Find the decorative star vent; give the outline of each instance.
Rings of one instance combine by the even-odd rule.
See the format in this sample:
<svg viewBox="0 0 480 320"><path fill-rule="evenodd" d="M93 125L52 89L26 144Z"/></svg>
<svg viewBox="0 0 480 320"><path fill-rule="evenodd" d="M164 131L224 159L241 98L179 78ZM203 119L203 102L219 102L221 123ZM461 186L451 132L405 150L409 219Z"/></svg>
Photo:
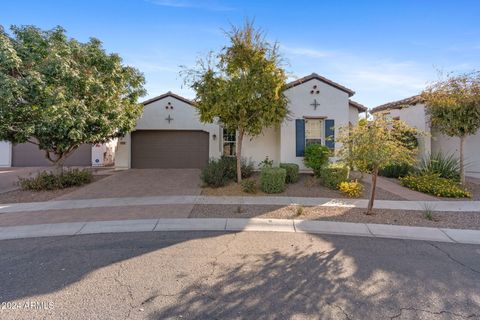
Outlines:
<svg viewBox="0 0 480 320"><path fill-rule="evenodd" d="M170 124L170 123L173 119L169 114L168 117L164 120L167 120L169 124Z"/></svg>
<svg viewBox="0 0 480 320"><path fill-rule="evenodd" d="M309 104L314 107L314 110L316 110L319 105L320 107L320 102L319 104L315 98L313 102L314 103Z"/></svg>
<svg viewBox="0 0 480 320"><path fill-rule="evenodd" d="M165 105L165 109L173 109L173 104L172 106L171 102L168 102L166 106Z"/></svg>
<svg viewBox="0 0 480 320"><path fill-rule="evenodd" d="M310 94L314 95L312 94L317 94L317 96L320 92L317 86L318 85L314 85L311 90L310 93Z"/></svg>

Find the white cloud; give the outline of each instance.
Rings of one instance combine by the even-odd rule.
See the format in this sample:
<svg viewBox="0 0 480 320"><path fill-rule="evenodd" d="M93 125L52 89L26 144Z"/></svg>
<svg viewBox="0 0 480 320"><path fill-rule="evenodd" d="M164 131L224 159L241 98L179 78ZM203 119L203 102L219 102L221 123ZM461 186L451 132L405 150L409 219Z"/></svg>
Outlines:
<svg viewBox="0 0 480 320"><path fill-rule="evenodd" d="M179 8L184 8L201 9L213 11L230 11L235 10L233 7L227 6L221 4L217 1L213 0L146 0L149 2L161 6Z"/></svg>
<svg viewBox="0 0 480 320"><path fill-rule="evenodd" d="M308 48L295 47L291 47L282 45L281 49L290 54L301 56L304 56L314 58L322 58L332 56L334 55L334 52L332 51L321 50Z"/></svg>
<svg viewBox="0 0 480 320"><path fill-rule="evenodd" d="M400 61L390 58L358 55L340 51L320 50L314 48L296 47L287 47L286 54L294 73L302 71L298 76L303 76L312 72L318 73L332 80L348 87L357 92L354 99L370 107L378 105L417 94L423 89L428 82L436 79L434 67L421 64L414 61Z"/></svg>

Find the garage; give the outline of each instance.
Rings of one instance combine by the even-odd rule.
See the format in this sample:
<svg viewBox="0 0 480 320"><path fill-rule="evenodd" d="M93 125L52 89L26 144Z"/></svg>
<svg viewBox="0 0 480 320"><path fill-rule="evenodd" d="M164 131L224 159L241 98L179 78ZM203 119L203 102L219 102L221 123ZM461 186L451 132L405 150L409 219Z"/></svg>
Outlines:
<svg viewBox="0 0 480 320"><path fill-rule="evenodd" d="M207 165L209 157L209 133L204 131L190 130L138 130L131 133L131 168L202 168Z"/></svg>
<svg viewBox="0 0 480 320"><path fill-rule="evenodd" d="M37 146L31 143L24 143L20 144L12 145L12 167L31 167L50 166L51 164L45 157L45 152L40 150ZM92 162L91 150L91 146L87 144L82 145L66 159L65 164L67 166L91 166Z"/></svg>

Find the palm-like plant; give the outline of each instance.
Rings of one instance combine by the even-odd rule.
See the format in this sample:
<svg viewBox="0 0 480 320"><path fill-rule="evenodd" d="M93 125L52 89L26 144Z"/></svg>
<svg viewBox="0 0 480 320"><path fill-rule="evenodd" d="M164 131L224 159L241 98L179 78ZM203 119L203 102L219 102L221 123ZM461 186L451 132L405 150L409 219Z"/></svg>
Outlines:
<svg viewBox="0 0 480 320"><path fill-rule="evenodd" d="M418 170L420 174L432 174L430 173L438 174L440 177L457 181L461 180L460 179L460 168L461 168L459 159L453 154L444 154L440 152L436 152L428 155L421 160L418 165Z"/></svg>

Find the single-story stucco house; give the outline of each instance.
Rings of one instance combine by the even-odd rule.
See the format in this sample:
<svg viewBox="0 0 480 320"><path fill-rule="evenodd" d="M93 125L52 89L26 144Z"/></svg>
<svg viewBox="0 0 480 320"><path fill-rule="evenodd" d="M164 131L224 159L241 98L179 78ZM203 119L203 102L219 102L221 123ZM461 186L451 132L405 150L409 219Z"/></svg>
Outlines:
<svg viewBox="0 0 480 320"><path fill-rule="evenodd" d="M115 165L117 169L138 168L203 168L210 158L217 158L223 155L235 155L236 133L225 129L218 123L201 123L194 102L171 92L167 92L144 102L144 111L134 131L119 140L115 157ZM252 161L257 165L267 157L275 163L297 163L301 169L306 169L303 163L303 157L305 146L310 143L320 143L334 150L338 147L331 138L337 136L341 127L358 122L359 114L368 110L364 106L349 99L354 95L354 91L314 73L288 84L284 93L288 99L289 116L280 126L265 129L261 135L254 137L244 137L242 156Z"/></svg>
<svg viewBox="0 0 480 320"><path fill-rule="evenodd" d="M11 144L10 142L0 141L0 167L38 167L49 166L52 164L46 159L44 151L39 150L37 146L31 143ZM116 139L104 144L98 144L93 146L86 144L82 145L66 159L65 164L67 166L104 166L113 165L114 161L114 154L116 147L117 139Z"/></svg>
<svg viewBox="0 0 480 320"><path fill-rule="evenodd" d="M418 137L419 143L420 157L425 157L432 153L442 153L446 155L453 154L458 157L459 155L459 138L453 137L449 137L436 131L435 128L431 128L426 112L425 105L422 101L419 95L384 104L376 107L371 110L372 115L384 115L394 119L402 120L407 124L418 129L426 134L422 136ZM476 135L468 136L465 141L464 153L466 165L466 176L480 177L480 131Z"/></svg>

